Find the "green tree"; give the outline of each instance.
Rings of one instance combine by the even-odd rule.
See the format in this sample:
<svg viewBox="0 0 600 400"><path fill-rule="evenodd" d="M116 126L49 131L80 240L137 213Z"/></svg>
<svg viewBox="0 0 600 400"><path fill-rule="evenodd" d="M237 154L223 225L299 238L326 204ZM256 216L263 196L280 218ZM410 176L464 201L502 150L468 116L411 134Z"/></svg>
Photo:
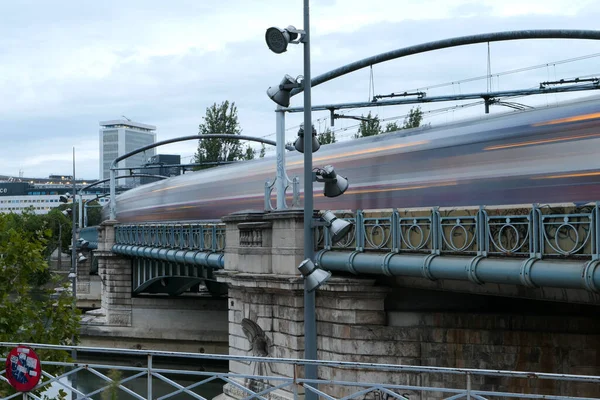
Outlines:
<svg viewBox="0 0 600 400"><path fill-rule="evenodd" d="M319 133L317 136L318 142L322 145L334 143L336 142L335 132L333 132L327 127L324 132Z"/></svg>
<svg viewBox="0 0 600 400"><path fill-rule="evenodd" d="M100 204L97 200L93 200L86 203L88 207L87 208L87 226L95 226L100 224L102 219L102 209ZM85 216L85 211L84 214Z"/></svg>
<svg viewBox="0 0 600 400"><path fill-rule="evenodd" d="M238 139L205 139L199 141L198 147L195 157L195 163L232 161L254 159L254 152L250 146L244 148ZM203 122L199 126L199 135L219 133L235 135L241 134L242 130L239 123L237 108L234 103L228 101L224 101L220 104L215 103L206 109L206 114L203 118ZM204 165L196 169L204 169L213 167L216 165Z"/></svg>
<svg viewBox="0 0 600 400"><path fill-rule="evenodd" d="M399 130L403 128L399 127L396 121L388 123L387 123L385 127L385 133L393 132Z"/></svg>
<svg viewBox="0 0 600 400"><path fill-rule="evenodd" d="M423 118L423 113L420 107L418 105L417 107L411 108L408 115L405 117L402 129L406 129L415 128L420 126Z"/></svg>
<svg viewBox="0 0 600 400"><path fill-rule="evenodd" d="M266 153L266 147L264 143L261 143L261 147L259 155L260 158L264 158Z"/></svg>
<svg viewBox="0 0 600 400"><path fill-rule="evenodd" d="M421 126L423 115L422 109L418 106L410 109L409 113L406 115L402 126L398 125L397 121L391 122L386 124L385 129L385 133L397 131L403 129L408 129L415 128Z"/></svg>
<svg viewBox="0 0 600 400"><path fill-rule="evenodd" d="M354 136L354 138L358 138L371 136L378 135L382 132L380 121L378 116L376 114L373 118L370 111L366 117L362 116L365 119L360 122L359 128L357 132Z"/></svg>
<svg viewBox="0 0 600 400"><path fill-rule="evenodd" d="M52 240L52 232L43 216L36 215L31 212L26 212L20 215L14 214L0 214L0 288L0 342L41 343L67 345L77 342L79 329L79 313L75 306L67 283L61 283L58 278L53 278L52 285L40 286L33 277L47 272L49 268L47 261L48 242ZM42 350L36 351L41 359L49 361L65 361L70 357L67 352ZM0 397L14 391L6 383L0 383ZM56 368L48 366L44 369L50 373L57 372ZM64 288L56 293L50 289L60 285ZM3 355L9 349L1 349Z"/></svg>

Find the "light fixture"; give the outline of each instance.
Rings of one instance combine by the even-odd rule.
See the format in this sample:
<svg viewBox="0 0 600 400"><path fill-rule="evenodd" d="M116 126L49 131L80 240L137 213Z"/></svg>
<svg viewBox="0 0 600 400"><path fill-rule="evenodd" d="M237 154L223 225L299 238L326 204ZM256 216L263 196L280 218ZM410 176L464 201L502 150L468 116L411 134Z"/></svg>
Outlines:
<svg viewBox="0 0 600 400"><path fill-rule="evenodd" d="M329 197L336 197L344 193L347 189L349 185L347 178L337 175L332 165L328 165L316 171L316 181L320 182L324 182L324 196Z"/></svg>
<svg viewBox="0 0 600 400"><path fill-rule="evenodd" d="M68 275L69 280L70 279L72 279L76 278L76 274L74 272L70 272Z"/></svg>
<svg viewBox="0 0 600 400"><path fill-rule="evenodd" d="M299 264L298 268L305 280L305 287L308 292L312 292L322 285L328 281L331 276L331 272L319 268L309 259L305 259Z"/></svg>
<svg viewBox="0 0 600 400"><path fill-rule="evenodd" d="M280 54L286 51L289 43L299 44L300 40L297 40L299 35L304 32L302 30L298 30L293 26L289 25L286 29L281 29L276 27L272 27L267 29L265 35L265 39L266 43L270 50L277 54Z"/></svg>
<svg viewBox="0 0 600 400"><path fill-rule="evenodd" d="M83 253L79 253L78 256L78 257L77 261L79 262L83 262L87 261L87 257L84 256Z"/></svg>
<svg viewBox="0 0 600 400"><path fill-rule="evenodd" d="M89 242L86 240L82 238L78 239L79 248L85 249L89 247Z"/></svg>
<svg viewBox="0 0 600 400"><path fill-rule="evenodd" d="M59 197L59 201L63 203L68 203L71 197L71 196L68 192Z"/></svg>
<svg viewBox="0 0 600 400"><path fill-rule="evenodd" d="M290 103L290 95L291 90L295 88L300 87L298 80L289 75L286 74L278 86L268 87L267 94L272 101L283 107L288 107Z"/></svg>
<svg viewBox="0 0 600 400"><path fill-rule="evenodd" d="M333 212L328 210L322 214L321 218L325 221L331 236L332 243L336 243L346 236L350 230L353 225L347 221L343 219L337 218Z"/></svg>
<svg viewBox="0 0 600 400"><path fill-rule="evenodd" d="M298 137L294 144L295 149L300 153L304 153L304 124L301 124L298 133ZM312 129L312 151L313 153L319 150L320 144L317 138L317 133L315 128L313 124Z"/></svg>
<svg viewBox="0 0 600 400"><path fill-rule="evenodd" d="M72 209L68 208L70 209L66 209L61 212L64 216L68 216L67 217L72 215Z"/></svg>

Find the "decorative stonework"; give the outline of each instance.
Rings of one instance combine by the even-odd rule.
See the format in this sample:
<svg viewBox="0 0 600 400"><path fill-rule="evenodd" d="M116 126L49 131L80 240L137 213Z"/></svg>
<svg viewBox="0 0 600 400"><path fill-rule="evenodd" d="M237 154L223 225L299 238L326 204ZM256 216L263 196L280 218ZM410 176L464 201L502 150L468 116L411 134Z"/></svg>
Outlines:
<svg viewBox="0 0 600 400"><path fill-rule="evenodd" d="M271 246L270 236L267 233L263 234L264 231L270 231L272 224L267 222L248 222L238 224L239 234L239 241L240 247L264 247Z"/></svg>

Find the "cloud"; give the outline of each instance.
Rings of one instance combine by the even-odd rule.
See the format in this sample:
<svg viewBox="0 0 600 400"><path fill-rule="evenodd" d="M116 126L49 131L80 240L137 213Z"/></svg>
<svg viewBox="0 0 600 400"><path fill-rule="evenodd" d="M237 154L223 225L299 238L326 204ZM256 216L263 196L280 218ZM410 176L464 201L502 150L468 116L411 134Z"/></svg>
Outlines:
<svg viewBox="0 0 600 400"><path fill-rule="evenodd" d="M236 101L244 134L266 136L274 132L273 104L265 94L267 87L277 83L284 74L302 75L302 46L290 46L286 54L274 55L264 45L264 31L268 26L293 24L302 27L302 0L283 4L271 0L214 2L108 1L73 5L72 1L0 3L0 14L12 16L0 28L0 133L5 142L2 147L3 174L17 174L20 167L27 176L46 176L50 173L70 174L72 146L76 146L78 175L90 179L98 176L98 121L124 116L158 126L158 140L195 133L206 108L214 102ZM312 76L375 54L428 41L483 32L540 28L595 29L600 11L596 1L542 1L394 1L372 0L367 7L359 0L317 0L312 2ZM313 104L366 101L373 86L377 95L440 84L487 74L487 44L481 44L412 56L373 66L373 82L368 68L313 88ZM491 68L494 73L598 52L596 41L532 41L491 43ZM576 63L550 65L525 73L493 77L494 89L534 87L542 80L596 73L596 58ZM486 80L428 90L428 95L486 90ZM373 108L383 119L403 115L409 107ZM166 147L164 151L193 155L197 143L190 142ZM297 114L287 116L288 140L292 140L303 117ZM431 118L434 123L463 115L481 114L481 108ZM356 120L338 120L335 127L350 135ZM315 121L325 127L329 113L314 113ZM423 105L425 111L443 107L448 104ZM368 109L345 111L353 115L367 114ZM293 99L293 104L302 104L302 95Z"/></svg>

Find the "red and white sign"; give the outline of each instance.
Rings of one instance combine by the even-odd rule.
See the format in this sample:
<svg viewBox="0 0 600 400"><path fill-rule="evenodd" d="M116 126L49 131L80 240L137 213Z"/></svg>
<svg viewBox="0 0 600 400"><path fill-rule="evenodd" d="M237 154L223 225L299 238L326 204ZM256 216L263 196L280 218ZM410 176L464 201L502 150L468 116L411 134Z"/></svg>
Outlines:
<svg viewBox="0 0 600 400"><path fill-rule="evenodd" d="M32 390L38 383L41 377L41 364L39 359L35 352L30 348L26 346L19 346L14 348L13 348L7 356L6 363L6 377L10 385L14 387L19 392L27 392Z"/></svg>

